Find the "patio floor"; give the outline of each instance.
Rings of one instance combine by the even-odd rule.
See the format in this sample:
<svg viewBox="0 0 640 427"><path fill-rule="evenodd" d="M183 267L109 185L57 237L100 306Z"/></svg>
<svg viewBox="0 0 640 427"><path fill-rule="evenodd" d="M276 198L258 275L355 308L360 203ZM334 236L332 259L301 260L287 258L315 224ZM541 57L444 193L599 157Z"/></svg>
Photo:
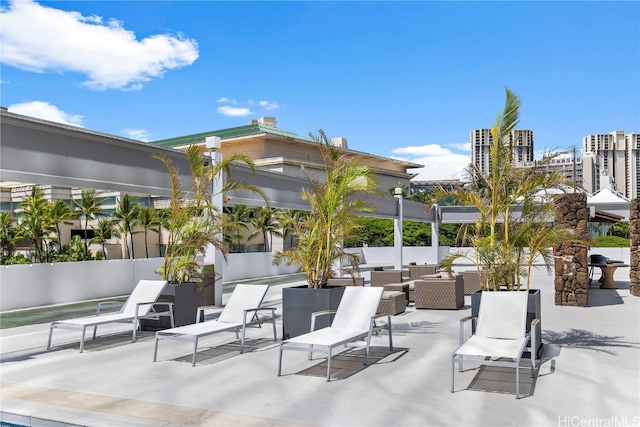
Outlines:
<svg viewBox="0 0 640 427"><path fill-rule="evenodd" d="M470 314L470 298L465 296L465 306L459 310L415 310L412 305L402 314L392 317L394 350L389 351L386 333L372 339L371 365L362 366L363 343L349 348L334 358L331 383L324 380L326 361L320 358L308 362L304 353L284 352L282 377L277 377L278 344L269 339L270 327L248 330L245 354L241 355L234 333L220 333L200 342L197 367L191 367L191 344L171 341L160 342L157 363L153 363L153 333L145 331L137 342L132 344L125 325L108 325L99 330L99 339L87 342L84 353L78 353L79 332L55 330L52 350L46 351L48 323L0 330L0 420L5 423L40 426L71 425L106 426L421 426L571 426L640 425L640 299L629 294L628 267L615 271L620 290L590 289L589 308L554 306L553 278L544 271L533 272L532 286L542 291L542 323L544 348L539 376L533 381L525 368L521 370L521 400L515 400L515 371L501 368L476 368L469 365L464 373L456 373L456 393L450 393L450 356L457 345L459 318ZM280 308L281 286L271 286L266 300Z"/></svg>

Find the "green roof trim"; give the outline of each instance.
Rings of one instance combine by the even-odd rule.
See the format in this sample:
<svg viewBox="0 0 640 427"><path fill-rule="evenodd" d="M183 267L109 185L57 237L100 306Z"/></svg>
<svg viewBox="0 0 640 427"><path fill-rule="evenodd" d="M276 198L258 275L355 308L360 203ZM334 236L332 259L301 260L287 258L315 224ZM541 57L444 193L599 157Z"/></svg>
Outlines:
<svg viewBox="0 0 640 427"><path fill-rule="evenodd" d="M207 136L219 136L221 140L230 139L254 135L269 134L309 142L313 142L311 138L275 128L276 127L259 124L250 124L242 126L205 132L173 138L154 141L150 142L164 147L171 147L186 146L204 143Z"/></svg>

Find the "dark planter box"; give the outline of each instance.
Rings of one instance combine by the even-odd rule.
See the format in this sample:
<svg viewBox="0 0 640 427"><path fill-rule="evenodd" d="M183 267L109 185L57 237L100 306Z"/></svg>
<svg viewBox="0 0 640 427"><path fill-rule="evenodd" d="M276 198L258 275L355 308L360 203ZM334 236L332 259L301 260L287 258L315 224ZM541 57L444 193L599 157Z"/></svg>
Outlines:
<svg viewBox="0 0 640 427"><path fill-rule="evenodd" d="M530 327L532 319L540 319L540 326L542 322L541 313L541 293L539 289L530 289L528 299L527 320L526 324L527 328L527 332L530 332ZM470 294L471 298L471 316L476 317L478 316L481 297L483 292L481 289ZM536 346L537 350L536 352L539 357L542 350L541 338L538 334ZM509 291L503 290L499 292L516 292L514 291ZM486 292L492 292L491 290Z"/></svg>
<svg viewBox="0 0 640 427"><path fill-rule="evenodd" d="M283 288L282 301L282 308L283 340L291 338L310 332L311 318L311 313L326 310L336 310L344 292L345 287L342 286L318 289L309 288L305 286ZM334 315L327 315L316 318L316 330L330 325Z"/></svg>
<svg viewBox="0 0 640 427"><path fill-rule="evenodd" d="M205 286L199 293L197 290L198 283L186 283L182 284L171 284L167 285L160 297L158 301L166 301L174 303L174 321L176 327L195 323L197 310L199 306L214 305L214 293L215 289L212 284ZM141 320L141 326L143 330L161 330L171 328L169 316L164 316L157 320ZM158 306L158 311L161 311L166 307Z"/></svg>

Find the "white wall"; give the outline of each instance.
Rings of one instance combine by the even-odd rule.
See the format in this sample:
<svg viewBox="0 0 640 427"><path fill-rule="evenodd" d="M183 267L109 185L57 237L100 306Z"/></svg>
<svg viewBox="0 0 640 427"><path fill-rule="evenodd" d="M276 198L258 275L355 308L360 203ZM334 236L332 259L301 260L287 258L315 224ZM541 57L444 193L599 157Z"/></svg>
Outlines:
<svg viewBox="0 0 640 427"><path fill-rule="evenodd" d="M415 262L418 264L438 264L449 252L449 247L444 247L434 248L430 246L424 246L422 247L403 247L403 264L407 265L411 262ZM364 248L357 248L362 250L361 261L362 264L373 265L394 265L394 247L362 247Z"/></svg>
<svg viewBox="0 0 640 427"><path fill-rule="evenodd" d="M254 253L228 254L228 263L224 265L224 275L223 279L225 282L239 280L261 277L271 276L295 273L299 270L296 266L287 267L284 263L279 266L273 265L272 261L273 257L272 253L258 252Z"/></svg>
<svg viewBox="0 0 640 427"><path fill-rule="evenodd" d="M0 310L5 310L71 302L91 299L111 297L130 293L137 282L141 279L159 279L155 271L161 263L160 257L151 259L114 260L72 262L45 264L13 265L0 267Z"/></svg>
<svg viewBox="0 0 640 427"><path fill-rule="evenodd" d="M137 282L142 279L157 279L156 269L160 266L162 258L92 261L44 264L0 266L0 311L110 297L129 294ZM272 265L272 253L228 254L228 262L224 267L224 282L294 273L298 268ZM420 264L440 262L450 251L457 248L439 247L437 259L433 247L404 247L403 252L403 263L416 262ZM363 247L348 250L360 254L362 264L373 265L393 265L393 247ZM601 254L609 258L619 260L629 264L630 256L630 248L592 248L590 254ZM471 261L459 260L458 265L471 265Z"/></svg>
<svg viewBox="0 0 640 427"><path fill-rule="evenodd" d="M140 279L160 279L155 270L161 265L162 257L149 259L90 261L40 264L0 266L0 311L112 297L129 294ZM229 263L224 266L224 282L230 281L293 273L297 272L297 267L273 266L271 253L249 253L245 254L228 254Z"/></svg>

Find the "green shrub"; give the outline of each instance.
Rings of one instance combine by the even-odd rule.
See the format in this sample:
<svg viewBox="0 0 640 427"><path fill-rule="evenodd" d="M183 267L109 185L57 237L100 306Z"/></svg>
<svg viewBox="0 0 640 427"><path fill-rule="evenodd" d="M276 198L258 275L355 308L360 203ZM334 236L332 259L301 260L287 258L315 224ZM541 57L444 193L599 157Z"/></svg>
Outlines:
<svg viewBox="0 0 640 427"><path fill-rule="evenodd" d="M630 240L622 237L614 236L598 236L593 239L595 247L630 247Z"/></svg>

